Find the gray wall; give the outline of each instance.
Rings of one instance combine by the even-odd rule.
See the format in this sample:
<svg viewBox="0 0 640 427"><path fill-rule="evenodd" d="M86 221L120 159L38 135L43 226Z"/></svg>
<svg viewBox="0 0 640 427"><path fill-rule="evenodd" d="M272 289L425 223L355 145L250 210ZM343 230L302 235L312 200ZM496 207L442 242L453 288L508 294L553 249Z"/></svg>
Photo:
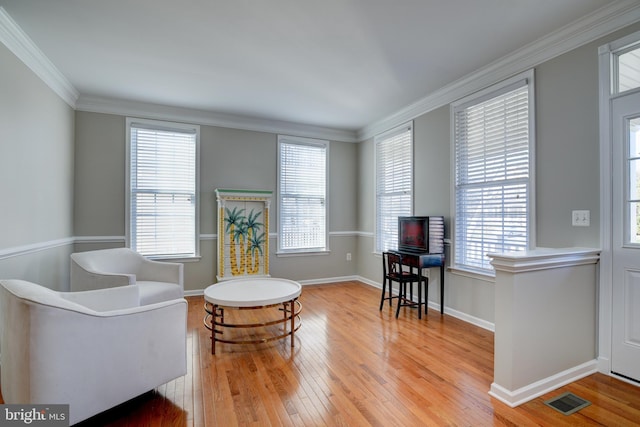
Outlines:
<svg viewBox="0 0 640 427"><path fill-rule="evenodd" d="M599 247L599 158L598 47L601 43L592 43L547 62L536 68L536 133L536 191L537 245L543 247L565 247L576 246ZM591 227L571 227L571 210L590 210Z"/></svg>
<svg viewBox="0 0 640 427"><path fill-rule="evenodd" d="M4 47L0 45L0 184L5 203L0 211L0 277L16 277L33 280L61 290L67 287L69 242L78 237L73 251L124 245L125 116L74 111ZM536 234L538 246L599 246L599 192L598 77L597 46L640 29L640 23L635 25L546 62L536 67L536 113L537 117L536 174ZM276 257L277 203L271 211L271 275L312 282L325 279L358 276L373 284L381 282L380 257L373 254L374 210L373 139L356 144L331 142L329 208L330 254L322 256ZM276 190L276 134L201 126L201 260L186 264L185 279L187 290L199 290L214 281L216 249L215 187ZM445 105L414 119L415 151L415 214L443 214L451 228L449 107ZM493 282L451 273L447 274L446 306L472 319L493 323ZM570 212L575 209L591 210L591 227L571 227ZM438 301L438 276L434 273L430 293L432 301ZM354 261L346 262L346 253L351 253Z"/></svg>
<svg viewBox="0 0 640 427"><path fill-rule="evenodd" d="M201 126L200 157L200 210L201 260L185 263L185 289L193 291L202 289L215 281L217 249L217 208L214 189L221 188L269 190L274 192L270 215L271 232L270 247L270 273L274 276L309 281L335 277L353 277L356 273L357 246L356 164L357 144L331 141L330 145L329 222L331 252L327 255L297 256L276 256L277 210L277 134L240 130L210 126ZM122 245L125 232L125 116L77 111L76 117L76 156L78 165L75 177L75 235L84 238L76 244L76 250L83 250ZM351 253L353 261L346 261L346 253Z"/></svg>
<svg viewBox="0 0 640 427"><path fill-rule="evenodd" d="M640 24L634 25L548 61L535 67L536 103L536 238L538 247L600 247L599 161L598 92L598 46L639 30ZM450 189L451 185L450 132L449 106L447 105L414 118L415 172L415 213L419 215L438 214L445 216L450 230L451 220ZM373 253L373 233L375 228L373 168L374 156L373 139L361 142L358 150L359 174L359 224L360 231L358 273L371 282L381 283L380 257ZM448 272L446 276L445 305L468 320L490 327L494 319L494 281ZM571 210L591 211L591 225L587 227L571 227ZM431 301L439 302L438 276L434 270L431 275L429 296Z"/></svg>
<svg viewBox="0 0 640 427"><path fill-rule="evenodd" d="M0 138L0 193L3 197L0 212L0 278L18 278L38 282L55 289L65 289L68 285L68 256L72 248L74 144L74 113L70 106L63 101L28 68L4 46L0 44Z"/></svg>

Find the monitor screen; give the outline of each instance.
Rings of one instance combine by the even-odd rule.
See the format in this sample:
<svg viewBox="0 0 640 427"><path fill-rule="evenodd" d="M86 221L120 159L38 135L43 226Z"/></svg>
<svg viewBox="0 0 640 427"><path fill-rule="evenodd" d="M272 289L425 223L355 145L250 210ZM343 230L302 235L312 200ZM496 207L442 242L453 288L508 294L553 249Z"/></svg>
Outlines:
<svg viewBox="0 0 640 427"><path fill-rule="evenodd" d="M398 217L398 249L419 252L428 252L428 217Z"/></svg>

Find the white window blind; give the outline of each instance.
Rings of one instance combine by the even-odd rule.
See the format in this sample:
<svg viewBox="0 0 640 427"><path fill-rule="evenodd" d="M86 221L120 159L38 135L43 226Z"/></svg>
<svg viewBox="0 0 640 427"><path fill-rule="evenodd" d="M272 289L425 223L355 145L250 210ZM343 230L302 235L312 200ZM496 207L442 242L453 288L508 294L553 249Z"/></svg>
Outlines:
<svg viewBox="0 0 640 427"><path fill-rule="evenodd" d="M528 248L529 234L530 144L529 86L525 80L454 108L456 177L455 182L455 263L458 267L492 273L493 269L487 256L487 252L520 251Z"/></svg>
<svg viewBox="0 0 640 427"><path fill-rule="evenodd" d="M413 200L413 137L412 123L408 123L375 138L376 178L376 252L380 253L390 249L397 249L398 231L398 224L397 217L402 216L408 216L412 214Z"/></svg>
<svg viewBox="0 0 640 427"><path fill-rule="evenodd" d="M172 128L164 123L129 121L130 143L130 159L129 240L131 248L146 256L162 258L197 256L197 162L198 130L196 126Z"/></svg>
<svg viewBox="0 0 640 427"><path fill-rule="evenodd" d="M326 221L327 203L326 199L327 177L327 163L328 141L279 136L279 251L284 252L319 251L327 251L327 230Z"/></svg>

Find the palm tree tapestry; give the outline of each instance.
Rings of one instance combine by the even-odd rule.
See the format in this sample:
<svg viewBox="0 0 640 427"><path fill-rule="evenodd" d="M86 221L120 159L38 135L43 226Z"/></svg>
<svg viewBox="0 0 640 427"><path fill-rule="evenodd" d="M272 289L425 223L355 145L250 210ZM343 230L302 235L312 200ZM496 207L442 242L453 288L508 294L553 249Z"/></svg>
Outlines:
<svg viewBox="0 0 640 427"><path fill-rule="evenodd" d="M252 276L269 276L269 208L272 192L268 191L216 189L218 206L218 263L217 280Z"/></svg>

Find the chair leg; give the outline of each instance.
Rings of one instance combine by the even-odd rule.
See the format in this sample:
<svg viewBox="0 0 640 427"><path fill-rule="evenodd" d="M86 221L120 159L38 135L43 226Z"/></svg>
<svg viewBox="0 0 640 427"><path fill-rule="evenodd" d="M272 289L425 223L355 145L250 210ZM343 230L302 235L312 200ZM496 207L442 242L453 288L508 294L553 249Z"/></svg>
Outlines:
<svg viewBox="0 0 640 427"><path fill-rule="evenodd" d="M405 297L406 299L406 283L404 282L399 282L398 289L399 295L398 299L399 299L396 310L396 314L395 317L398 318L400 309L403 304L402 303L404 299Z"/></svg>
<svg viewBox="0 0 640 427"><path fill-rule="evenodd" d="M385 277L383 280L382 293L380 304L380 312L383 308L384 302L385 301L386 289L386 285L387 281ZM392 301L391 299L390 299L389 298L390 306Z"/></svg>

